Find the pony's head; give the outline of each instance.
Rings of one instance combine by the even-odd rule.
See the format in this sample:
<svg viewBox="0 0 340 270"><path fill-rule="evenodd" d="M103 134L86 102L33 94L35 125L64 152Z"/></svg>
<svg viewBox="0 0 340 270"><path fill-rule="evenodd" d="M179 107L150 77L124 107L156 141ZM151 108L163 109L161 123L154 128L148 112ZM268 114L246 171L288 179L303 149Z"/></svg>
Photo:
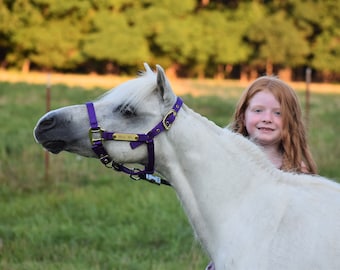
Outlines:
<svg viewBox="0 0 340 270"><path fill-rule="evenodd" d="M97 123L98 129L100 126L99 137L103 131L110 131L109 136L116 136L112 133L121 134L144 134L153 129L169 112L176 102L176 97L167 79L164 71L160 66L156 66L158 72L153 72L147 64L144 64L146 71L141 73L140 77L126 82L116 87L92 102L94 116ZM95 157L93 150L93 145L100 141L110 157L112 157L116 162L125 163L142 163L147 161L148 151L146 147L136 147L134 151L131 146L130 139L123 136L117 140L102 140L102 138L97 138L98 134L91 134L91 128L96 129L89 121L91 113L85 104L69 106L48 112L38 122L34 130L34 136L37 142L49 151L56 154L62 151L67 151L89 157ZM89 138L89 131L92 138L92 142Z"/></svg>

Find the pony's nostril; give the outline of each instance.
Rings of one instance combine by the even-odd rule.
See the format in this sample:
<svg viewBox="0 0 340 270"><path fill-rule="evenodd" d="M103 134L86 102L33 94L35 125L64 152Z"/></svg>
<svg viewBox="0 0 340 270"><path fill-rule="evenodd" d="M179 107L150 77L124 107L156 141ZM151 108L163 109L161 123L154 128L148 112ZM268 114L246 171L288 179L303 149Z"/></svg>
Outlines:
<svg viewBox="0 0 340 270"><path fill-rule="evenodd" d="M40 129L45 130L49 129L53 127L54 127L55 123L56 123L55 118L51 117L50 117L48 118L47 118L41 121L39 125Z"/></svg>

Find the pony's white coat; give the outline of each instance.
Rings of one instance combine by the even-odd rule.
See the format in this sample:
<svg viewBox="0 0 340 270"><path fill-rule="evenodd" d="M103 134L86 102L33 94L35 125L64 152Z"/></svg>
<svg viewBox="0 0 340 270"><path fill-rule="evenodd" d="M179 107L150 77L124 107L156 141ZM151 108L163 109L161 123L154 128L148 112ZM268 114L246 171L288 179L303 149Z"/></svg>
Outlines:
<svg viewBox="0 0 340 270"><path fill-rule="evenodd" d="M258 147L241 136L220 127L183 105L171 129L155 138L156 169L172 184L200 241L214 262L216 269L237 270L309 270L313 269L336 270L340 269L340 186L322 177L287 173L275 169ZM127 82L99 99L95 103L98 120L103 128L119 132L140 133L146 132L151 128L164 116L174 103L176 98L161 67L157 66L156 76L147 65L147 73L140 78ZM146 162L146 152L144 146L131 151L127 142L106 142L105 146L110 155L119 162ZM55 112L76 122L77 129L88 130L85 106L80 105L61 109ZM138 122L130 119L125 123L120 115L109 116L117 104L127 104L137 110ZM88 156L92 155L85 131L84 137L78 138L79 145L68 146L66 150Z"/></svg>

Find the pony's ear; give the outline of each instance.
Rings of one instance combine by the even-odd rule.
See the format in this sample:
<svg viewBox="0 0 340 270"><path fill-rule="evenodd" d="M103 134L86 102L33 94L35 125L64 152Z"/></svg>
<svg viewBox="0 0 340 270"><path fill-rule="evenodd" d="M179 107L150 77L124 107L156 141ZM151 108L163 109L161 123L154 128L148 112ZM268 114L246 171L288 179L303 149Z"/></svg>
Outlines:
<svg viewBox="0 0 340 270"><path fill-rule="evenodd" d="M163 69L160 65L156 65L157 75L157 87L159 92L167 106L171 107L176 101L176 96L173 91L171 86L167 78Z"/></svg>
<svg viewBox="0 0 340 270"><path fill-rule="evenodd" d="M151 73L152 75L153 71L147 63L144 63L144 67L146 71L146 73Z"/></svg>

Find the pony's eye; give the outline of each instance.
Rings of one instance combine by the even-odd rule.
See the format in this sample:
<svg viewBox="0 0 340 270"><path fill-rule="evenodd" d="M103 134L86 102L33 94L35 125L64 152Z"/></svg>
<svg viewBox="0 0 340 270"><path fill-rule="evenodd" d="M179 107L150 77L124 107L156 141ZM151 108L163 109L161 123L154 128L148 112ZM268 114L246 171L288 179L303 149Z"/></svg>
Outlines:
<svg viewBox="0 0 340 270"><path fill-rule="evenodd" d="M134 108L130 106L128 105L130 104L125 104L127 105L119 105L115 111L120 113L125 117L131 117L136 116L136 112Z"/></svg>
<svg viewBox="0 0 340 270"><path fill-rule="evenodd" d="M133 110L131 110L127 108L128 109L123 110L122 113L125 117L131 117L135 116L135 111Z"/></svg>

